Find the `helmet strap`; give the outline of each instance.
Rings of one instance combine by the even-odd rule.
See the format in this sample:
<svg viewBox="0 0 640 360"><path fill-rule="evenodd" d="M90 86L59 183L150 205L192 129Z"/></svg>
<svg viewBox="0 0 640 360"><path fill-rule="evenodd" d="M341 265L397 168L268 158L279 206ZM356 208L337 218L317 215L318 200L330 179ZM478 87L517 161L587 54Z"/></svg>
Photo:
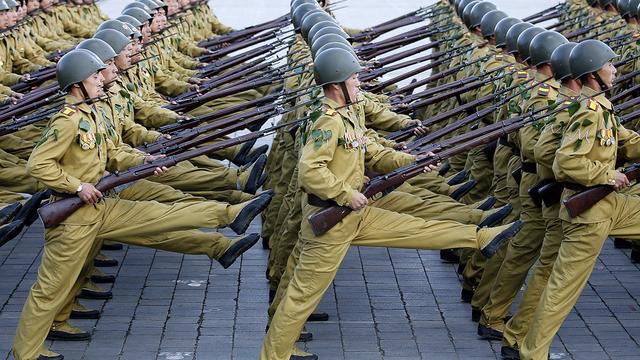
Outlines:
<svg viewBox="0 0 640 360"><path fill-rule="evenodd" d="M600 76L597 72L593 72L595 78L602 90L607 91L609 90L609 88L603 81Z"/></svg>
<svg viewBox="0 0 640 360"><path fill-rule="evenodd" d="M339 83L341 89L343 93L345 99L346 105L350 105L353 104L352 98L351 100L345 81Z"/></svg>

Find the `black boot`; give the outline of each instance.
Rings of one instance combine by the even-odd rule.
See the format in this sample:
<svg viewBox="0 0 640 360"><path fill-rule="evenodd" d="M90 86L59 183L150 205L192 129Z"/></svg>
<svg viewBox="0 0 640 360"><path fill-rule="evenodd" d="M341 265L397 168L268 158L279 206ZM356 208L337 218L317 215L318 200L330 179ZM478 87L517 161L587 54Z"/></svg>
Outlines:
<svg viewBox="0 0 640 360"><path fill-rule="evenodd" d="M519 350L515 348L509 346L503 345L501 349L501 354L502 360L520 360Z"/></svg>
<svg viewBox="0 0 640 360"><path fill-rule="evenodd" d="M459 200L477 185L477 181L472 179L458 186L449 196L455 200Z"/></svg>
<svg viewBox="0 0 640 360"><path fill-rule="evenodd" d="M502 340L503 334L501 331L494 329L480 323L479 325L478 323L478 328L477 333L480 339L487 340Z"/></svg>
<svg viewBox="0 0 640 360"><path fill-rule="evenodd" d="M440 258L442 262L447 263L459 263L460 259L453 249L442 249L444 250L440 250Z"/></svg>
<svg viewBox="0 0 640 360"><path fill-rule="evenodd" d="M231 266L235 261L240 256L258 242L259 238L260 238L259 234L253 233L255 234L250 234L240 239L235 241L225 252L218 260L219 262L225 269Z"/></svg>
<svg viewBox="0 0 640 360"><path fill-rule="evenodd" d="M233 221L229 224L229 228L237 234L243 234L249 226L253 219L266 209L273 197L273 192L264 192L258 196L246 205L239 213Z"/></svg>

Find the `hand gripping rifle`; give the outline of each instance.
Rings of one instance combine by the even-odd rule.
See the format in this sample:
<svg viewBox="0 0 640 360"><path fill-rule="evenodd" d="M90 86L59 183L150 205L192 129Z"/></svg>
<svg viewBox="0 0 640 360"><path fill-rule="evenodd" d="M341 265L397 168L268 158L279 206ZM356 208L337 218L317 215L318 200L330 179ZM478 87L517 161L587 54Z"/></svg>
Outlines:
<svg viewBox="0 0 640 360"><path fill-rule="evenodd" d="M362 192L367 198L372 198L377 199L387 194L408 180L423 173L425 166L434 165L455 155L466 152L478 146L492 142L505 135L519 128L521 125L517 123L504 126L494 132L481 137L477 137L473 139L453 147L437 153L433 156L418 160L413 164L397 169L387 174L381 175L374 178L368 183ZM308 220L315 235L320 236L327 232L353 211L350 207L335 205L324 208L308 217Z"/></svg>
<svg viewBox="0 0 640 360"><path fill-rule="evenodd" d="M156 167L171 167L182 161L188 160L262 137L272 133L281 128L306 120L306 118L274 126L269 128L230 139L223 140L214 144L194 149L175 155L153 161L152 163L135 166L125 171L112 174L104 177L96 184L96 188L103 193L118 186L154 175ZM86 205L76 194L69 197L50 203L39 208L38 212L46 228L51 228L63 222L77 210Z"/></svg>

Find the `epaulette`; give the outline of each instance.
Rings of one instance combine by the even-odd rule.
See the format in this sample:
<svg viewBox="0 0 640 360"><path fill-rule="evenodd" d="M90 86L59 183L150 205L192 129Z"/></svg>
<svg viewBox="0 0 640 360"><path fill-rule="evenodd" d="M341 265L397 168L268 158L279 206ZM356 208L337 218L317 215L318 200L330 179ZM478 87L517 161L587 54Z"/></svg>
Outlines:
<svg viewBox="0 0 640 360"><path fill-rule="evenodd" d="M332 116L336 114L337 113L334 109L328 108L325 113L327 115Z"/></svg>
<svg viewBox="0 0 640 360"><path fill-rule="evenodd" d="M526 71L518 71L517 74L517 78L520 79L525 79L529 76L528 75Z"/></svg>
<svg viewBox="0 0 640 360"><path fill-rule="evenodd" d="M597 110L599 105L598 104L597 102L590 98L589 98L587 102L587 108L593 111L595 111Z"/></svg>
<svg viewBox="0 0 640 360"><path fill-rule="evenodd" d="M66 105L61 111L61 113L67 116L69 116L77 112L77 107L73 105Z"/></svg>
<svg viewBox="0 0 640 360"><path fill-rule="evenodd" d="M550 88L548 84L542 84L539 88L537 93L541 96L548 96L549 92L550 92Z"/></svg>
<svg viewBox="0 0 640 360"><path fill-rule="evenodd" d="M504 55L502 54L497 54L496 56L495 54L495 59L498 61L503 61L504 57Z"/></svg>
<svg viewBox="0 0 640 360"><path fill-rule="evenodd" d="M573 102L569 100L565 100L563 103L563 105L571 105Z"/></svg>
<svg viewBox="0 0 640 360"><path fill-rule="evenodd" d="M636 39L640 38L640 32L636 32L632 34L632 38Z"/></svg>

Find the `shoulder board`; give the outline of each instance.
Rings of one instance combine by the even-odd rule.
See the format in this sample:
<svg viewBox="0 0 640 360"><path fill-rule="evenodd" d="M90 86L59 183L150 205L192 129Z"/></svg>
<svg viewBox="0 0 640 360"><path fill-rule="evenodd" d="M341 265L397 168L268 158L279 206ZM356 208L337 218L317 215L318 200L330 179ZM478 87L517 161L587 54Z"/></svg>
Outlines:
<svg viewBox="0 0 640 360"><path fill-rule="evenodd" d="M549 94L550 90L549 86L546 84L542 84L539 88L537 93L542 96L546 96Z"/></svg>
<svg viewBox="0 0 640 360"><path fill-rule="evenodd" d="M632 34L632 38L636 39L640 38L640 32L635 32Z"/></svg>
<svg viewBox="0 0 640 360"><path fill-rule="evenodd" d="M597 110L599 106L597 102L590 98L587 102L587 108L593 111L595 111Z"/></svg>
<svg viewBox="0 0 640 360"><path fill-rule="evenodd" d="M573 102L569 100L567 100L563 102L563 105L571 105Z"/></svg>
<svg viewBox="0 0 640 360"><path fill-rule="evenodd" d="M510 71L511 71L515 70L515 66L511 65L506 68Z"/></svg>
<svg viewBox="0 0 640 360"><path fill-rule="evenodd" d="M63 115L69 116L77 112L77 110L76 106L72 105L66 105L61 111Z"/></svg>
<svg viewBox="0 0 640 360"><path fill-rule="evenodd" d="M495 59L498 61L502 61L504 58L503 54L497 54L496 56L495 54Z"/></svg>
<svg viewBox="0 0 640 360"><path fill-rule="evenodd" d="M330 108L326 110L325 114L331 116L335 115L337 112L334 110Z"/></svg>
<svg viewBox="0 0 640 360"><path fill-rule="evenodd" d="M518 71L517 74L517 78L520 79L525 79L529 76L528 75L526 71Z"/></svg>

